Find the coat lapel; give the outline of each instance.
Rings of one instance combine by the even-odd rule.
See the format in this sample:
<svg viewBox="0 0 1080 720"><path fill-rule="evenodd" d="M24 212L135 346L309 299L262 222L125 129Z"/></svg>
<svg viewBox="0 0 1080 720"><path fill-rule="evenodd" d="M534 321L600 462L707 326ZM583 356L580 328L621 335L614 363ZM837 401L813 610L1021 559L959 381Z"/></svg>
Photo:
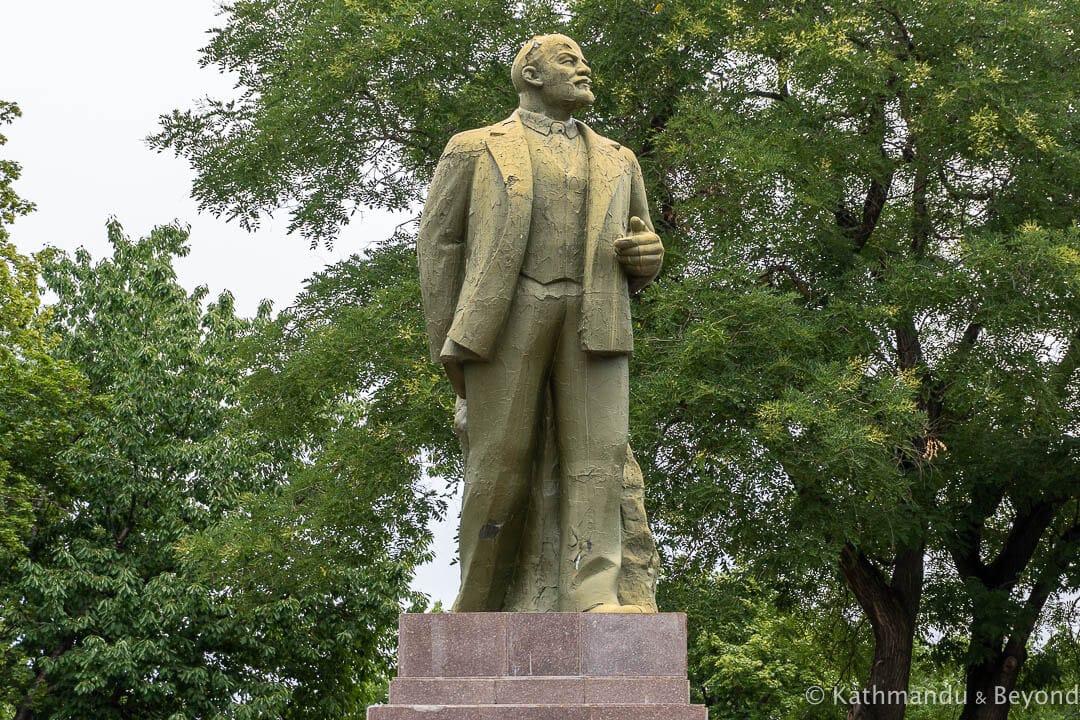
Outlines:
<svg viewBox="0 0 1080 720"><path fill-rule="evenodd" d="M592 285L588 281L589 269L595 268L596 252L604 253L601 243L614 243L615 237L604 237L606 228L609 224L607 216L619 184L623 177L621 157L618 151L618 145L594 132L582 123L578 123L587 145L589 168L589 183L585 261L587 285Z"/></svg>
<svg viewBox="0 0 1080 720"><path fill-rule="evenodd" d="M605 223L605 219L619 182L623 179L622 165L617 144L598 135L583 123L578 123L582 133L585 138L588 150L589 172L589 203L587 219L589 236L588 246L593 247L598 239L597 235Z"/></svg>
<svg viewBox="0 0 1080 720"><path fill-rule="evenodd" d="M526 200L531 209L533 186L533 177L528 146L524 136L523 125L515 112L506 120L492 127L490 131L487 146L499 170L512 206Z"/></svg>

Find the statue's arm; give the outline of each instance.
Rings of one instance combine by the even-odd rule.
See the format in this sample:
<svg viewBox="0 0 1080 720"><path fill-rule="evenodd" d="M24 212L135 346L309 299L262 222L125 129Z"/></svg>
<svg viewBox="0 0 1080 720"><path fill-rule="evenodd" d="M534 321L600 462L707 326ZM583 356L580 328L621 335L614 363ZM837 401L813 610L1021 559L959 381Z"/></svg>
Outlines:
<svg viewBox="0 0 1080 720"><path fill-rule="evenodd" d="M440 353L452 322L464 274L466 247L467 220L475 160L478 152L459 136L455 136L447 146L438 164L422 214L417 245L421 288L431 356L433 362L440 363Z"/></svg>
<svg viewBox="0 0 1080 720"><path fill-rule="evenodd" d="M630 150L623 148L624 153L628 156L632 171L630 206L630 218L636 217L641 220L646 232L655 236L655 230L651 220L642 172L635 156ZM655 268L650 267L650 271L643 275L628 274L628 281L630 294L636 293L649 284L659 273L662 263L663 249L661 243L658 258L655 264ZM656 243L660 242L656 236Z"/></svg>

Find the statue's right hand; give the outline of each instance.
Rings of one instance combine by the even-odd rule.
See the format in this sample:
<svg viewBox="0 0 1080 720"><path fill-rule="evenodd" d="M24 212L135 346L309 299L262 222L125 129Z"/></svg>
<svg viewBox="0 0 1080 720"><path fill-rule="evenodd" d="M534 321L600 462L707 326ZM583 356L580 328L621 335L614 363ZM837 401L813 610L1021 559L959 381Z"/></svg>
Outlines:
<svg viewBox="0 0 1080 720"><path fill-rule="evenodd" d="M474 361L482 359L477 354L447 337L441 349L440 359L458 397L465 398L465 388L463 364L467 361Z"/></svg>
<svg viewBox="0 0 1080 720"><path fill-rule="evenodd" d="M444 359L442 362L446 374L453 388L456 395L461 399L465 399L465 386L463 365L460 361L449 359L451 360Z"/></svg>

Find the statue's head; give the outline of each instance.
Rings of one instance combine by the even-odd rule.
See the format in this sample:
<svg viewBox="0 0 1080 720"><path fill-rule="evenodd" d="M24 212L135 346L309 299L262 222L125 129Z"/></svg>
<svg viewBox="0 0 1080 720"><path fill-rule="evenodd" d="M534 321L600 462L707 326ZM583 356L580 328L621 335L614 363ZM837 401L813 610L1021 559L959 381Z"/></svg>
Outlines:
<svg viewBox="0 0 1080 720"><path fill-rule="evenodd" d="M534 36L522 48L517 55L511 69L513 84L523 101L529 98L544 108L568 113L591 106L595 99L591 89L591 71L577 43L569 37L558 34Z"/></svg>

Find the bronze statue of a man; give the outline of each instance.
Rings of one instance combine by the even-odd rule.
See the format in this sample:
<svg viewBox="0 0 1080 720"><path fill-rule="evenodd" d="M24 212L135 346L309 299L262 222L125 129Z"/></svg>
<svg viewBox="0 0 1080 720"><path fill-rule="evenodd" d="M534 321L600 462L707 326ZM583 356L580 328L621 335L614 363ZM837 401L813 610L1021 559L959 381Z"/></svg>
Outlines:
<svg viewBox="0 0 1080 720"><path fill-rule="evenodd" d="M569 611L641 612L636 605L620 605L617 589L621 558L620 502L628 439L628 357L633 345L629 296L650 282L662 267L663 247L651 224L641 172L633 152L594 132L571 114L592 105L591 71L578 45L567 36L549 35L532 38L517 55L511 70L520 106L506 121L453 136L439 162L423 213L418 243L421 282L432 360L443 365L459 397L466 398L468 446L460 534L461 587L454 611L501 611L518 563L529 493L545 412L552 418L561 472L559 495L558 610Z"/></svg>

